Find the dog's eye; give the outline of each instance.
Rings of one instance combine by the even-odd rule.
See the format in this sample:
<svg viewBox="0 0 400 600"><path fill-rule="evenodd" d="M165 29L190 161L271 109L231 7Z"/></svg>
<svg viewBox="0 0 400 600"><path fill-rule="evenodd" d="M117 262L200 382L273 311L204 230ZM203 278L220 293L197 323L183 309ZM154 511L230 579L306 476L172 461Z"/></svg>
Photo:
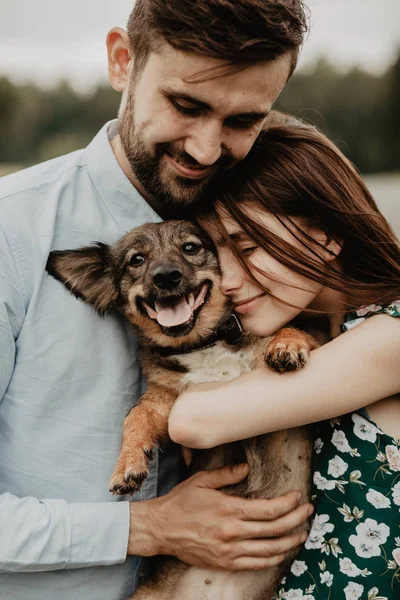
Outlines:
<svg viewBox="0 0 400 600"><path fill-rule="evenodd" d="M145 261L145 256L142 254L136 254L132 256L129 262L129 265L135 267L141 266Z"/></svg>
<svg viewBox="0 0 400 600"><path fill-rule="evenodd" d="M198 244L194 243L187 243L182 246L183 251L187 254L193 255L198 253L201 250L202 246Z"/></svg>

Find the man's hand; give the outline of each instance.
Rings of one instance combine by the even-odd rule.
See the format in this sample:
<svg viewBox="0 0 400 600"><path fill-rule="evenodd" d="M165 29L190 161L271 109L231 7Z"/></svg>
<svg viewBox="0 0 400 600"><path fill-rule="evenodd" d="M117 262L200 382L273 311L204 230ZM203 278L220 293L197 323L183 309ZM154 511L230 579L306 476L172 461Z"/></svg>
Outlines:
<svg viewBox="0 0 400 600"><path fill-rule="evenodd" d="M177 486L166 496L143 502L131 503L131 520L128 553L146 556L161 554L173 555L185 562L198 567L232 570L254 570L275 566L284 560L288 552L306 540L307 534L303 531L293 533L293 529L304 523L313 510L312 504L300 504L301 492L292 492L275 499L246 499L227 495L217 489L237 483L247 475L248 465L240 465L236 467L227 467L212 471L200 472Z"/></svg>

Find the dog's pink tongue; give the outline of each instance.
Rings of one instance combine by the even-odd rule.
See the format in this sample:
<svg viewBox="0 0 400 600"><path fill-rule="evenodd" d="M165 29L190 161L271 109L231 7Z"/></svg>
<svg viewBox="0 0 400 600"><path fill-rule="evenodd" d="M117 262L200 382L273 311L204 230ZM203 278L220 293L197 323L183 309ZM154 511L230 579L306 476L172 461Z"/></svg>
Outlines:
<svg viewBox="0 0 400 600"><path fill-rule="evenodd" d="M191 318L192 314L192 310L184 297L182 297L176 305L172 306L161 306L156 302L157 319L158 323L162 326L168 327L172 327L180 325L186 323Z"/></svg>

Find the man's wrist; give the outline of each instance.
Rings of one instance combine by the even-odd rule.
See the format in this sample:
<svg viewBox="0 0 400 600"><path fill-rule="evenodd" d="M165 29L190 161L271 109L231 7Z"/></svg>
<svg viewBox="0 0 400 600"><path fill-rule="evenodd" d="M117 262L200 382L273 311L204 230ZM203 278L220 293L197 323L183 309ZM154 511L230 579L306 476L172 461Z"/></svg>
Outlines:
<svg viewBox="0 0 400 600"><path fill-rule="evenodd" d="M165 553L165 545L163 542L163 537L160 525L159 512L160 507L159 498L150 500L130 503L130 527L127 555L147 556L147 557Z"/></svg>

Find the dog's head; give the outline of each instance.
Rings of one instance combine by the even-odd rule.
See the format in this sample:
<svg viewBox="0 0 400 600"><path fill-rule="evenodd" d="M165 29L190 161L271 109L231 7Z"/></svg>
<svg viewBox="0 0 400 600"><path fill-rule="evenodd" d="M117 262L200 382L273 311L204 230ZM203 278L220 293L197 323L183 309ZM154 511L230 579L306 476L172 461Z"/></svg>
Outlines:
<svg viewBox="0 0 400 600"><path fill-rule="evenodd" d="M55 251L50 253L46 268L49 273L64 284L73 294L94 306L101 315L115 307L149 339L159 345L168 346L193 345L208 337L230 313L229 303L220 290L220 273L216 254L210 238L198 226L186 221L168 221L143 225L127 233L113 247L100 243L75 250Z"/></svg>

